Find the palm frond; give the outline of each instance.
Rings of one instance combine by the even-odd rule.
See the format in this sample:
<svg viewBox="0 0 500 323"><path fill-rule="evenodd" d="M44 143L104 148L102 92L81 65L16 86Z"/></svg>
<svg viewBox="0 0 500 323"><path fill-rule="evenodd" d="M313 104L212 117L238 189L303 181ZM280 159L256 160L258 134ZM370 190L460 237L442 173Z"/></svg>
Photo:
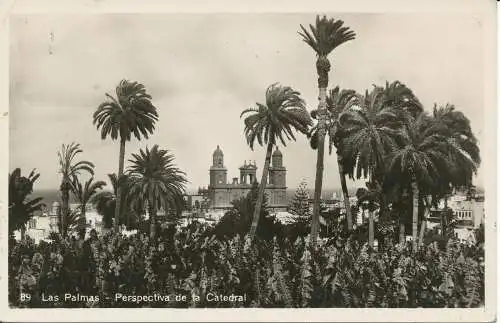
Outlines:
<svg viewBox="0 0 500 323"><path fill-rule="evenodd" d="M305 107L305 103L298 92L287 86L282 86L278 83L274 83L268 87L266 91L265 104L260 103L256 103L256 107L244 110L241 114L241 116L247 115L243 122L245 126L244 131L247 142L250 148L253 149L256 140L261 146L270 142L275 143L279 140L284 146L288 140L295 140L295 131L307 134L309 126L312 124L312 120Z"/></svg>
<svg viewBox="0 0 500 323"><path fill-rule="evenodd" d="M119 138L123 141L130 141L132 134L139 140L143 137L147 139L153 132L155 128L155 124L158 119L158 111L151 101L151 96L147 93L144 85L134 81L122 80L116 88L116 98L106 93L107 100L99 105L93 115L93 123L97 128L101 130L101 139L109 137L114 140Z"/></svg>
<svg viewBox="0 0 500 323"><path fill-rule="evenodd" d="M309 31L302 25L300 25L301 30L299 33L305 43L309 45L316 53L319 56L326 56L332 52L335 48L344 43L354 39L356 36L355 32L351 30L347 27L343 27L344 23L342 20L335 20L333 17L328 19L325 15L321 17L317 15L315 25L309 25Z"/></svg>

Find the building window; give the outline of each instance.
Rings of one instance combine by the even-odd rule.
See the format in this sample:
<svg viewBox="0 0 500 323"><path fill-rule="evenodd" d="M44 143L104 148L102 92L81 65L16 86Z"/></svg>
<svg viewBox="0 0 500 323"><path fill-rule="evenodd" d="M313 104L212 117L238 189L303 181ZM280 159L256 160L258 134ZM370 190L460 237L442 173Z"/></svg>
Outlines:
<svg viewBox="0 0 500 323"><path fill-rule="evenodd" d="M28 223L28 228L31 229L35 229L36 227L36 220L34 219L30 219Z"/></svg>

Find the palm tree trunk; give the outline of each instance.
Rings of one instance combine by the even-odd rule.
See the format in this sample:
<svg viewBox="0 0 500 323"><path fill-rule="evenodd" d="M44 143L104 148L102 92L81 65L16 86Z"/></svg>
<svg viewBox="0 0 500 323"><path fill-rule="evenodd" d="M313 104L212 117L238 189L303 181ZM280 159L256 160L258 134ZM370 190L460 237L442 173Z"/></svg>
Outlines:
<svg viewBox="0 0 500 323"><path fill-rule="evenodd" d="M318 76L318 87L319 91L318 100L319 100L317 113L318 119L318 133L317 161L316 168L315 187L313 209L311 228L311 245L315 245L316 243L319 231L319 224L320 208L323 176L324 164L324 145L326 130L326 102L328 82L328 74L330 70L330 62L326 56L320 55L316 62L316 68Z"/></svg>
<svg viewBox="0 0 500 323"><path fill-rule="evenodd" d="M424 218L422 220L420 229L419 238L418 242L419 246L423 245L423 241L424 235L426 224L426 217L424 214Z"/></svg>
<svg viewBox="0 0 500 323"><path fill-rule="evenodd" d="M122 190L121 186L122 182L121 179L123 175L124 164L125 146L125 140L121 139L120 143L119 158L119 167L117 179L117 191L115 211L114 224L114 232L117 233L119 229L119 222L121 207L121 201L122 197L121 196Z"/></svg>
<svg viewBox="0 0 500 323"><path fill-rule="evenodd" d="M21 241L25 241L26 233L26 225L22 225L20 229Z"/></svg>
<svg viewBox="0 0 500 323"><path fill-rule="evenodd" d="M67 218L68 220L69 214L69 188L66 179L63 179L62 187L61 188L61 201L62 199L61 208L61 215L60 219L61 233L61 237L65 237L67 232L66 223Z"/></svg>
<svg viewBox="0 0 500 323"><path fill-rule="evenodd" d="M405 225L401 219L399 221L399 243L404 243L405 241Z"/></svg>
<svg viewBox="0 0 500 323"><path fill-rule="evenodd" d="M445 213L448 208L448 197L445 193L444 200L444 211L443 209L440 213L441 231L441 235L444 239L445 235L445 231L446 221L444 217L445 215Z"/></svg>
<svg viewBox="0 0 500 323"><path fill-rule="evenodd" d="M412 190L413 207L412 222L412 237L413 241L412 241L415 252L417 247L418 223L418 219L419 201L419 190L415 179L414 177L411 184Z"/></svg>
<svg viewBox="0 0 500 323"><path fill-rule="evenodd" d="M311 244L315 246L319 231L319 222L321 198L324 166L324 145L326 129L326 117L325 113L326 105L326 87L320 87L319 92L318 121L318 136L317 159L316 168L315 185L313 209L311 228Z"/></svg>
<svg viewBox="0 0 500 323"><path fill-rule="evenodd" d="M369 246L373 248L374 244L374 212L373 201L371 201L368 206L369 208L369 227L368 238ZM370 174L370 183L373 185L375 182L373 169L371 169Z"/></svg>
<svg viewBox="0 0 500 323"><path fill-rule="evenodd" d="M81 206L81 214L79 230L82 234L83 239L85 237L86 229L86 203L82 203Z"/></svg>
<svg viewBox="0 0 500 323"><path fill-rule="evenodd" d="M350 204L349 199L349 195L346 183L346 180L343 168L342 159L342 158L338 153L337 155L337 159L339 171L341 186L343 194L344 204L346 211L347 230L349 231L352 230L353 225L353 221L352 217Z"/></svg>
<svg viewBox="0 0 500 323"><path fill-rule="evenodd" d="M373 215L374 211L373 210L369 210L369 231L368 238L369 246L373 248L374 244L374 219Z"/></svg>
<svg viewBox="0 0 500 323"><path fill-rule="evenodd" d="M444 226L445 228L444 221L444 217L443 212L440 212L440 217L441 233L441 237L444 237Z"/></svg>
<svg viewBox="0 0 500 323"><path fill-rule="evenodd" d="M150 242L154 243L154 239L156 235L156 208L155 203L154 201L150 201L149 206L150 227L150 237L152 241Z"/></svg>
<svg viewBox="0 0 500 323"><path fill-rule="evenodd" d="M259 188L258 195L254 211L253 218L249 234L252 241L256 233L258 224L260 217L261 209L264 197L265 188L266 186L269 169L271 157L273 146L273 142L270 140L268 143L263 171Z"/></svg>

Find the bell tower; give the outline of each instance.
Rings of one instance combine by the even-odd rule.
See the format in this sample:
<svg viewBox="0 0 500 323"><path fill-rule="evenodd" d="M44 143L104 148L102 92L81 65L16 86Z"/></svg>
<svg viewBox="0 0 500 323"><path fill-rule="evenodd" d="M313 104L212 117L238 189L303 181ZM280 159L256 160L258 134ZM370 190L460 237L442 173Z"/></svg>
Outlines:
<svg viewBox="0 0 500 323"><path fill-rule="evenodd" d="M272 159L271 163L272 165L269 169L269 184L279 188L286 188L286 169L283 165L283 156L281 152L278 147L275 150L272 155Z"/></svg>
<svg viewBox="0 0 500 323"><path fill-rule="evenodd" d="M246 161L245 160L243 167L242 165L240 168L240 184L252 184L257 181L256 174L257 167L254 160L253 165L251 161L249 161L248 165Z"/></svg>
<svg viewBox="0 0 500 323"><path fill-rule="evenodd" d="M210 186L215 187L222 185L227 184L227 170L224 164L224 155L218 144L217 147L213 154L213 163L210 169Z"/></svg>

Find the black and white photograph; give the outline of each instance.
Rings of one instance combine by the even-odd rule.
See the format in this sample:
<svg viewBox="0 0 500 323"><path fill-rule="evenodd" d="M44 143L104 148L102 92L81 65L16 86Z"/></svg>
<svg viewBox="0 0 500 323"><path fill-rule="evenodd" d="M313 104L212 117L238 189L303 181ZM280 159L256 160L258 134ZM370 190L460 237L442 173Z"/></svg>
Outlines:
<svg viewBox="0 0 500 323"><path fill-rule="evenodd" d="M8 271L2 277L6 307L24 314L37 309L82 309L185 309L206 309L196 320L216 309L331 309L318 320L336 320L335 314L347 309L387 309L381 320L393 320L390 310L420 309L412 315L399 311L399 320L409 320L434 309L465 310L449 320L462 320L477 312L477 322L494 319L496 274L496 115L492 81L495 14L486 14L487 8L495 11L494 1L479 1L475 11L453 9L392 11L336 10L335 6L305 10L137 12L130 11L11 11L1 26L6 36L7 98L8 140L4 187L2 206L3 261ZM97 7L102 1L85 1Z"/></svg>

